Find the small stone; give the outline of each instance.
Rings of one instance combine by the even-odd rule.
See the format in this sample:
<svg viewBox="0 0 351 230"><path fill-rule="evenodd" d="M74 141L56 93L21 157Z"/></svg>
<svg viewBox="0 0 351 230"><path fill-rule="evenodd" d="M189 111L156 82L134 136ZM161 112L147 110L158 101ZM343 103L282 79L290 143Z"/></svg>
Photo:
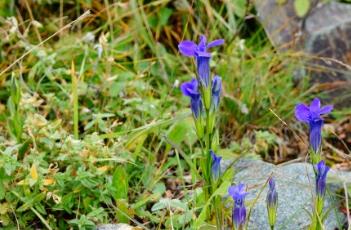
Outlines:
<svg viewBox="0 0 351 230"><path fill-rule="evenodd" d="M105 224L97 226L97 230L141 230L141 228L137 227L133 227L127 224Z"/></svg>

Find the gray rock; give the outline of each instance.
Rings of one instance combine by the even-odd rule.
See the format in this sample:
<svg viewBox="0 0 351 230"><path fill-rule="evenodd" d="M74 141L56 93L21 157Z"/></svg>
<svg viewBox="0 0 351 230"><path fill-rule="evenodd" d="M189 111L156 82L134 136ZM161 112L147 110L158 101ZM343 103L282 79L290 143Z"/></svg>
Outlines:
<svg viewBox="0 0 351 230"><path fill-rule="evenodd" d="M279 195L278 203L278 211L276 229L289 229L287 230L307 229L310 223L310 217L308 213L312 212L313 203L314 185L314 173L311 164L305 163L294 163L282 166L278 166L258 160L242 159L234 164L236 174L234 180L237 183L241 182L247 185L248 190L247 203L251 209L251 213L249 218L248 229L256 230L259 229L269 229L265 200L268 188L265 184L267 180L271 175L275 178L277 191ZM345 220L344 214L339 211L339 201L335 196L335 190L342 188L342 182L351 183L351 172L345 172L342 173L332 170L328 175L328 183L333 181L333 186L328 186L328 192L326 196L325 207L326 210L331 209L330 213L324 224L326 230L332 230L336 228L340 229ZM228 162L223 164L223 167L228 166ZM333 188L331 192L329 188Z"/></svg>
<svg viewBox="0 0 351 230"><path fill-rule="evenodd" d="M289 48L293 48L295 49L300 42L300 36L301 26L303 19L299 18L295 13L293 4L294 0L289 0L284 4L278 4L276 0L257 0L254 1L258 16L260 21L273 45L282 50L285 50Z"/></svg>
<svg viewBox="0 0 351 230"><path fill-rule="evenodd" d="M330 98L330 102L338 105L349 106L351 105L351 97L350 93L351 81L351 68L346 65L351 65L351 5L333 2L322 5L313 11L306 20L305 33L306 38L305 45L305 52L315 57L320 57L320 59L310 60L309 65L316 71L311 71L311 83L330 83L327 90Z"/></svg>
<svg viewBox="0 0 351 230"><path fill-rule="evenodd" d="M276 47L280 50L284 50L291 49L297 51L304 51L307 57L313 57L306 64L306 68L311 76L311 84L320 83L324 84L324 90L329 97L329 102L345 107L351 105L351 96L349 92L351 85L351 5L337 2L325 2L316 0L312 0L311 9L305 17L301 18L296 15L294 8L294 0L288 0L283 4L278 4L276 0L256 0L255 4L258 14L259 19L272 43ZM304 73L304 71L296 71Z"/></svg>
<svg viewBox="0 0 351 230"><path fill-rule="evenodd" d="M139 230L140 228L129 226L131 225L125 224L105 224L97 226L97 230Z"/></svg>

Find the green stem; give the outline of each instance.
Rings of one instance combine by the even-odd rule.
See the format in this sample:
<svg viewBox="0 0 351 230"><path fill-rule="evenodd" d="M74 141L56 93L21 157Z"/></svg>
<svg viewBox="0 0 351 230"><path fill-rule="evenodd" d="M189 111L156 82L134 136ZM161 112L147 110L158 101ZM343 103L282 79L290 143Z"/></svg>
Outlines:
<svg viewBox="0 0 351 230"><path fill-rule="evenodd" d="M218 230L222 230L222 216L221 201L219 196L218 195L215 199L215 208L216 222L217 228Z"/></svg>
<svg viewBox="0 0 351 230"><path fill-rule="evenodd" d="M78 127L79 119L79 113L78 96L77 90L78 86L78 81L76 77L77 76L73 76L72 86L73 104L73 117L74 131L74 135L75 139L78 139L79 137L79 131Z"/></svg>
<svg viewBox="0 0 351 230"><path fill-rule="evenodd" d="M205 183L205 195L209 196L205 199L208 200L212 193L211 172L210 174L211 164L211 157L209 152L211 147L210 144L209 124L209 110L206 110L206 118L205 137L205 146L204 159L204 163L205 171L204 169ZM209 213L208 211L209 216L212 214L211 209Z"/></svg>
<svg viewBox="0 0 351 230"><path fill-rule="evenodd" d="M319 163L320 159L321 161L321 156L319 152L317 152L317 153L312 150L311 151L311 155L310 153L311 159L311 163L314 165L318 163Z"/></svg>
<svg viewBox="0 0 351 230"><path fill-rule="evenodd" d="M312 223L309 229L312 230L319 230L323 229L323 220L320 218L322 218L324 202L324 198L322 197L316 197L315 200L315 206L313 215L312 219Z"/></svg>
<svg viewBox="0 0 351 230"><path fill-rule="evenodd" d="M211 142L210 117L210 111L208 110L206 110L206 153L205 157L206 155L207 177L208 175L207 182L208 183L207 186L209 187L210 193L211 194L212 187L211 178L211 157L210 153L211 147Z"/></svg>

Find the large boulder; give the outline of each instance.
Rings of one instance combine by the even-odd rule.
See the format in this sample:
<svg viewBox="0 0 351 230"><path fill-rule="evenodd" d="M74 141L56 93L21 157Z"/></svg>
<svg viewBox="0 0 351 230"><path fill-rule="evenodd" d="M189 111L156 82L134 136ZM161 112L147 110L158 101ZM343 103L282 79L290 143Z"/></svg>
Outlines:
<svg viewBox="0 0 351 230"><path fill-rule="evenodd" d="M351 105L351 94L350 94L351 80L351 4L335 2L326 2L314 0L309 0L311 3L310 11L303 17L298 17L295 12L294 3L295 0L288 0L283 4L279 4L277 0L256 0L255 3L258 17L273 45L280 50L292 50L305 52L306 56L306 63L305 68L311 77L312 84L320 83L320 89L324 91L329 96L330 102L345 107Z"/></svg>
<svg viewBox="0 0 351 230"><path fill-rule="evenodd" d="M242 159L234 164L235 176L234 181L237 183L241 182L247 185L248 195L246 200L251 213L249 217L248 229L256 230L259 229L269 229L266 206L266 197L268 189L265 185L269 177L273 176L276 182L276 187L278 194L278 211L276 229L284 229L288 230L307 229L310 223L310 218L309 213L312 213L313 201L313 195L315 190L313 169L310 163L294 163L278 166L260 160L246 159ZM335 193L338 190L343 188L343 182L347 183L351 182L351 172L341 172L331 169L328 175L328 187L325 204L325 210L331 209L330 213L325 222L325 230L341 229L345 221L345 216L340 210L340 202Z"/></svg>

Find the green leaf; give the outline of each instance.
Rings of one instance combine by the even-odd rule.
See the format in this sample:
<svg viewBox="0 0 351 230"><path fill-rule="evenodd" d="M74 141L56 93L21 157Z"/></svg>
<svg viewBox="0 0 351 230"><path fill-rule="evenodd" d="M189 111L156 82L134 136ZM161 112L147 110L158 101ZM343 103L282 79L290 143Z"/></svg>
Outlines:
<svg viewBox="0 0 351 230"><path fill-rule="evenodd" d="M17 162L16 158L12 156L3 156L3 165L5 172L8 176L12 176L12 174L21 164Z"/></svg>
<svg viewBox="0 0 351 230"><path fill-rule="evenodd" d="M18 211L16 212L23 212L32 207L38 203L45 198L45 194L43 193L38 193L40 194L33 195L28 198L26 196L25 200L26 199L24 204L16 210Z"/></svg>
<svg viewBox="0 0 351 230"><path fill-rule="evenodd" d="M110 85L109 92L110 96L113 97L118 97L119 95L124 89L126 85L126 83L122 81L123 82L114 82Z"/></svg>
<svg viewBox="0 0 351 230"><path fill-rule="evenodd" d="M159 210L172 208L179 209L184 211L188 210L188 209L187 205L178 199L174 199L165 198L161 199L160 200L160 201L156 203L152 206L151 211L154 212Z"/></svg>
<svg viewBox="0 0 351 230"><path fill-rule="evenodd" d="M5 196L5 187L2 181L0 181L0 200L2 200Z"/></svg>
<svg viewBox="0 0 351 230"><path fill-rule="evenodd" d="M125 223L129 223L129 219L131 218L128 218L129 214L129 206L127 201L123 199L119 199L116 203L117 203L118 210L116 212L116 217L117 215L118 222Z"/></svg>
<svg viewBox="0 0 351 230"><path fill-rule="evenodd" d="M221 178L223 180L221 181L226 181L228 182L233 181L234 175L234 169L233 167L229 167L223 174Z"/></svg>
<svg viewBox="0 0 351 230"><path fill-rule="evenodd" d="M68 223L75 225L79 228L77 229L91 229L95 227L95 224L84 215L81 215L79 220L77 219L69 220Z"/></svg>
<svg viewBox="0 0 351 230"><path fill-rule="evenodd" d="M169 219L168 217L165 223L166 229L185 229L185 227L184 226L190 222L192 218L193 214L191 211L186 212L181 214L172 214L172 215Z"/></svg>
<svg viewBox="0 0 351 230"><path fill-rule="evenodd" d="M244 0L233 0L234 10L235 15L236 15L241 18L244 18L246 10L246 2L248 1Z"/></svg>
<svg viewBox="0 0 351 230"><path fill-rule="evenodd" d="M151 28L155 28L157 27L158 19L157 15L152 14L152 16L151 14L148 18L148 23Z"/></svg>
<svg viewBox="0 0 351 230"><path fill-rule="evenodd" d="M296 11L297 16L302 17L306 16L306 15L308 12L310 8L310 0L295 0L294 3L295 13Z"/></svg>
<svg viewBox="0 0 351 230"><path fill-rule="evenodd" d="M159 13L159 24L160 26L164 26L167 25L168 20L171 15L172 15L173 11L172 9L164 7L163 9L162 7Z"/></svg>
<svg viewBox="0 0 351 230"><path fill-rule="evenodd" d="M128 176L125 170L124 166L120 165L118 166L117 166L113 175L112 182L114 193L113 195L116 200L121 199L128 199Z"/></svg>
<svg viewBox="0 0 351 230"><path fill-rule="evenodd" d="M187 118L174 124L170 129L168 133L168 137L171 142L175 144L179 144L184 141L186 140L190 146L191 145L196 141L196 134L194 128L194 126L192 124L193 122L191 118Z"/></svg>
<svg viewBox="0 0 351 230"><path fill-rule="evenodd" d="M11 99L14 105L19 106L20 101L21 97L20 85L19 85L18 81L14 75L15 74L12 74L11 85Z"/></svg>
<svg viewBox="0 0 351 230"><path fill-rule="evenodd" d="M44 206L40 203L38 203L34 205L35 208L40 214L47 215L47 213Z"/></svg>
<svg viewBox="0 0 351 230"><path fill-rule="evenodd" d="M27 139L20 147L18 151L19 157L20 158L22 159L24 155L29 148L30 147L31 139Z"/></svg>
<svg viewBox="0 0 351 230"><path fill-rule="evenodd" d="M229 181L223 181L223 182L220 186L211 196L206 203L201 212L195 223L195 229L199 229L201 225L205 222L207 209L208 209L212 199L217 196L223 196L228 193L227 192L228 189L231 184L231 182Z"/></svg>
<svg viewBox="0 0 351 230"><path fill-rule="evenodd" d="M164 183L160 182L158 183L154 186L152 193L153 191L153 194L157 194L162 195L166 190L166 185L165 187Z"/></svg>
<svg viewBox="0 0 351 230"><path fill-rule="evenodd" d="M152 206L151 211L154 212L159 210L166 209L169 207L169 200L171 199L167 198L164 198L166 199L160 199L160 201L159 201Z"/></svg>

